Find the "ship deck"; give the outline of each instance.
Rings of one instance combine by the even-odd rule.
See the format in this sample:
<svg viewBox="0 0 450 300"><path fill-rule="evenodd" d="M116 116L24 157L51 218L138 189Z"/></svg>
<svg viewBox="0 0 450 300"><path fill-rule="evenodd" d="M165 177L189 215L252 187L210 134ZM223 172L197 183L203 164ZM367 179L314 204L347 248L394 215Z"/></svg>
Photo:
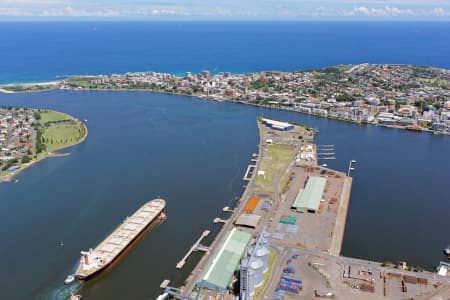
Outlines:
<svg viewBox="0 0 450 300"><path fill-rule="evenodd" d="M83 269L82 264L80 264L75 274L83 276L88 276L93 273L112 262L149 224L165 209L165 200L161 199L155 199L148 202L141 207L132 215L126 218L122 224L120 225L93 250L96 256L102 259L102 267L95 268L87 270Z"/></svg>

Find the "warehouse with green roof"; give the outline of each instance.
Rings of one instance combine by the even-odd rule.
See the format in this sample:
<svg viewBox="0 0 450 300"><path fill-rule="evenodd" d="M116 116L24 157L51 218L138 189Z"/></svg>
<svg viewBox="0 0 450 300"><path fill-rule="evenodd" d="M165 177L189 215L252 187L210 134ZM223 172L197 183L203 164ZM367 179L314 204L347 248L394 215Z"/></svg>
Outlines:
<svg viewBox="0 0 450 300"><path fill-rule="evenodd" d="M197 283L198 286L216 291L226 291L232 280L234 273L237 269L241 258L244 256L247 247L251 239L251 234L247 232L237 230L235 227L222 239L219 246L212 257L208 261L207 265L202 274L200 282Z"/></svg>
<svg viewBox="0 0 450 300"><path fill-rule="evenodd" d="M292 208L300 212L311 212L315 213L318 209L326 186L327 179L322 177L318 177L310 176L304 189L300 189L292 206Z"/></svg>

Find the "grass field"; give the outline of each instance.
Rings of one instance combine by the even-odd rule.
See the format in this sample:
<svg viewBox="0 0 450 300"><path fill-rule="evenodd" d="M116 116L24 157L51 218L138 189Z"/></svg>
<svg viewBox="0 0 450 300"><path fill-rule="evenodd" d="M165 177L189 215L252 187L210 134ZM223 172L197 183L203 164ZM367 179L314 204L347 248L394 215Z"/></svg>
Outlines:
<svg viewBox="0 0 450 300"><path fill-rule="evenodd" d="M294 151L292 147L288 145L279 145L276 144L272 145L266 145L267 150L264 152L263 156L265 159L261 161L260 170L265 172L265 176L257 176L256 181L257 186L260 190L268 192L273 191L273 187L274 183L278 182L281 178L285 169L291 160L294 153Z"/></svg>
<svg viewBox="0 0 450 300"><path fill-rule="evenodd" d="M53 125L46 128L42 136L46 145L48 153L49 152L75 144L83 138L85 130L82 124L65 124L63 125Z"/></svg>
<svg viewBox="0 0 450 300"><path fill-rule="evenodd" d="M41 121L44 123L52 121L57 121L68 120L73 119L68 115L63 113L50 110L40 111L41 119Z"/></svg>
<svg viewBox="0 0 450 300"><path fill-rule="evenodd" d="M90 82L101 77L95 76L88 76L84 77L70 77L67 81L70 86L74 87L91 88L95 86Z"/></svg>
<svg viewBox="0 0 450 300"><path fill-rule="evenodd" d="M38 84L34 85L7 85L1 86L1 88L8 91L17 92L24 92L37 91L50 90L57 89L60 87L56 84L49 84L47 85Z"/></svg>

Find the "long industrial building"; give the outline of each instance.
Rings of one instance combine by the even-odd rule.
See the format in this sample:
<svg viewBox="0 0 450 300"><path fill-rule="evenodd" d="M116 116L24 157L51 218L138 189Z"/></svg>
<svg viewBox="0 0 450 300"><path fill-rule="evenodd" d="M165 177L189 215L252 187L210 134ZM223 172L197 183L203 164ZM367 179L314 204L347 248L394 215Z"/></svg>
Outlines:
<svg viewBox="0 0 450 300"><path fill-rule="evenodd" d="M246 249L251 239L251 234L243 231L239 231L234 227L223 239L214 254L209 260L206 267L201 276L201 280L197 285L201 287L216 291L226 291L230 284L235 271L237 270L241 258L245 255Z"/></svg>
<svg viewBox="0 0 450 300"><path fill-rule="evenodd" d="M294 127L295 126L289 123L277 121L265 118L263 118L262 121L263 123L272 128L277 130L286 131L292 130Z"/></svg>
<svg viewBox="0 0 450 300"><path fill-rule="evenodd" d="M300 212L311 212L315 213L318 209L324 192L327 180L326 178L320 177L310 176L304 189L300 189L292 206L295 209Z"/></svg>

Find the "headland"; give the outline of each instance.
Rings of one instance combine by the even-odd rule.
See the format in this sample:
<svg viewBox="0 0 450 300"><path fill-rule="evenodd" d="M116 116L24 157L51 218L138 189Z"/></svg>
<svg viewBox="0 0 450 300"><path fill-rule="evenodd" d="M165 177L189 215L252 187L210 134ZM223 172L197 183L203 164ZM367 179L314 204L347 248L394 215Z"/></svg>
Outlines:
<svg viewBox="0 0 450 300"><path fill-rule="evenodd" d="M13 107L5 107L0 109L0 162L1 166L0 177L0 182L12 181L17 174L35 163L48 157L55 157L68 155L57 151L77 144L83 142L87 136L88 132L86 125L79 120L67 114L51 110Z"/></svg>

